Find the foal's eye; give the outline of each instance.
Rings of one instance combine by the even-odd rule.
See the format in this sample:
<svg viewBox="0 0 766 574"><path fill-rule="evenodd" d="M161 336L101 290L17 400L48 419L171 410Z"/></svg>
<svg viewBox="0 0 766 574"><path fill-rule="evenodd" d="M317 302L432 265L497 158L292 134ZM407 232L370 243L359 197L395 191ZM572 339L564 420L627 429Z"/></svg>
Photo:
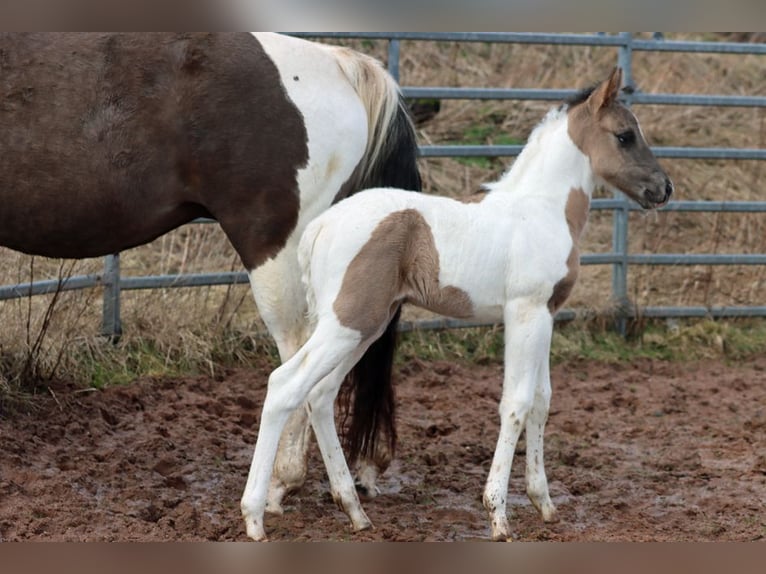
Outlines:
<svg viewBox="0 0 766 574"><path fill-rule="evenodd" d="M619 142L622 146L626 146L630 145L634 143L636 139L635 132L632 130L626 130L626 131L615 134Z"/></svg>

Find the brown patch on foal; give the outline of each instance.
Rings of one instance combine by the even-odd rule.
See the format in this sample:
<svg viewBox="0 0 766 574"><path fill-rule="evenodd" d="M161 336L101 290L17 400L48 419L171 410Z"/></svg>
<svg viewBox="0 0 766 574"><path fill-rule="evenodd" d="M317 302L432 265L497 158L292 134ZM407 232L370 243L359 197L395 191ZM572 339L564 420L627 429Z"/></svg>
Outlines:
<svg viewBox="0 0 766 574"><path fill-rule="evenodd" d="M487 196L489 192L483 191L478 191L468 196L464 196L455 198L456 200L466 204L479 203L483 201Z"/></svg>
<svg viewBox="0 0 766 574"><path fill-rule="evenodd" d="M567 261L568 273L554 285L553 292L548 302L548 307L552 314L560 308L570 295L578 276L580 265L578 243L587 221L590 204L587 194L580 188L573 188L569 194L565 209L565 216L572 240L572 246Z"/></svg>
<svg viewBox="0 0 766 574"><path fill-rule="evenodd" d="M412 208L392 213L383 219L374 230L369 240L356 255L346 271L341 288L333 308L341 324L360 332L365 339L376 334L390 319L401 302L409 302L437 313L453 317L463 318L470 317L473 312L473 304L467 292L453 286L441 286L439 282L440 262L431 228L420 213Z"/></svg>

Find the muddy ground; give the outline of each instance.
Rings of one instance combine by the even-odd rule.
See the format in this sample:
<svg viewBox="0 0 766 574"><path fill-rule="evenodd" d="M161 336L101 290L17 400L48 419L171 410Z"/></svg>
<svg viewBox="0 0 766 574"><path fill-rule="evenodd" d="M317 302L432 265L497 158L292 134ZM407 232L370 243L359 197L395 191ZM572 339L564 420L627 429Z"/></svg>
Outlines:
<svg viewBox="0 0 766 574"><path fill-rule="evenodd" d="M766 536L766 358L737 365L709 362L686 364L644 361L612 365L576 361L554 367L552 374L554 391L546 438L546 463L553 498L559 509L559 523L543 524L523 493L523 442L514 463L509 500L515 538L524 541L764 540ZM0 539L5 540L58 540L79 541L246 540L238 506L253 448L268 369L264 367L230 371L216 380L205 376L168 380L140 380L128 386L90 392L59 384L37 400L34 412L0 415ZM382 495L363 504L377 529L355 534L329 497L326 478L315 451L306 487L287 501L285 515L268 517L267 529L274 540L474 540L489 536L481 495L496 437L502 366L411 361L398 369L400 452L381 482Z"/></svg>

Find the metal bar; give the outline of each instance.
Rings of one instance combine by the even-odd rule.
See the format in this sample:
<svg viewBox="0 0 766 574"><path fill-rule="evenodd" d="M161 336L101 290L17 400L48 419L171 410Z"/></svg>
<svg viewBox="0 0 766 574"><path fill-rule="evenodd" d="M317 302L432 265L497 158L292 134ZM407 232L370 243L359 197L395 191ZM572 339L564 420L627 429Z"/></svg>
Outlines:
<svg viewBox="0 0 766 574"><path fill-rule="evenodd" d="M653 151L657 157L664 158L705 159L718 159L755 160L766 160L766 149L726 148L709 148L687 147L653 147Z"/></svg>
<svg viewBox="0 0 766 574"><path fill-rule="evenodd" d="M401 88L403 96L409 98L438 99L517 100L537 100L560 101L568 98L575 94L576 90L563 89L559 90L553 89L514 89L508 88L434 87L413 87L409 86Z"/></svg>
<svg viewBox="0 0 766 574"><path fill-rule="evenodd" d="M624 41L622 37L614 35L590 34L561 34L515 33L461 32L444 32L440 33L424 32L292 32L289 34L301 37L314 37L358 39L384 39L395 38L400 40L505 43L604 46L622 46ZM762 55L766 54L766 45L754 43L686 41L675 41L660 39L646 40L632 39L632 49L641 51L715 53L724 54L747 54Z"/></svg>
<svg viewBox="0 0 766 574"><path fill-rule="evenodd" d="M712 95L680 94L652 93L646 93L638 91L633 94L633 102L636 104L659 105L707 106L728 107L766 107L766 97L750 96Z"/></svg>
<svg viewBox="0 0 766 574"><path fill-rule="evenodd" d="M307 38L366 39L386 40L391 39L417 41L454 42L519 43L526 44L541 44L591 46L619 46L622 42L620 36L593 34L513 33L485 32L289 32L290 35Z"/></svg>
<svg viewBox="0 0 766 574"><path fill-rule="evenodd" d="M683 265L687 266L696 265L766 265L766 254L633 254L628 257L629 263L644 265Z"/></svg>
<svg viewBox="0 0 766 574"><path fill-rule="evenodd" d="M754 317L766 317L766 306L747 306L739 307L728 306L724 307L650 307L639 310L638 315L651 318L686 317L691 318L697 317L702 318L708 317L717 318Z"/></svg>
<svg viewBox="0 0 766 574"><path fill-rule="evenodd" d="M120 281L120 289L127 290L193 287L241 284L245 284L249 281L247 272L221 272L217 273L206 273L179 275L169 275L134 277L123 277Z"/></svg>
<svg viewBox="0 0 766 574"><path fill-rule="evenodd" d="M657 306L626 310L626 318L644 317L649 318L725 318L766 317L766 306L747 306L737 307L733 306L711 307L704 307L700 306L690 307ZM434 319L432 320L410 321L400 321L399 332L405 332L435 330L445 330L469 328L503 328L503 323L488 321L469 321L446 319ZM579 317L594 316L592 312L573 309L561 309L554 318L557 322L574 320ZM594 315L611 317L611 312Z"/></svg>
<svg viewBox="0 0 766 574"><path fill-rule="evenodd" d="M563 89L486 88L462 87L425 87L407 86L401 88L402 94L407 98L439 99L518 100L563 101L575 94L577 90ZM631 95L633 103L647 105L673 105L696 106L738 107L766 107L766 97L745 96L679 94L647 93L637 91Z"/></svg>
<svg viewBox="0 0 766 574"><path fill-rule="evenodd" d="M6 300L53 293L60 291L65 291L76 290L95 287L102 284L102 275L85 275L83 276L75 276L59 280L58 279L35 281L35 282L4 286L0 286L0 300Z"/></svg>
<svg viewBox="0 0 766 574"><path fill-rule="evenodd" d="M766 201L759 202L757 201L701 201L678 200L672 201L658 211L658 213L669 212L713 212L736 213L761 213L766 212ZM618 201L613 199L594 199L591 203L591 210L611 210L619 205ZM630 207L630 211L645 211L638 205L631 202Z"/></svg>
<svg viewBox="0 0 766 574"><path fill-rule="evenodd" d="M766 160L766 149L732 148L703 148L681 147L653 147L652 149L656 156L662 158L736 160ZM419 147L421 157L515 157L523 150L523 145L428 145Z"/></svg>
<svg viewBox="0 0 766 574"><path fill-rule="evenodd" d="M522 145L492 145L488 146L480 145L428 145L419 147L420 157L511 157L519 155L523 147Z"/></svg>
<svg viewBox="0 0 766 574"><path fill-rule="evenodd" d="M583 254L580 259L582 265L594 265L617 264L622 263L644 265L681 265L685 266L704 265L766 265L766 254L650 254L630 254L626 256L617 251L610 253L601 253Z"/></svg>
<svg viewBox="0 0 766 574"><path fill-rule="evenodd" d="M743 54L766 55L766 45L753 43L723 42L667 41L669 40L639 40L635 39L632 44L633 50L646 51L685 52L731 54Z"/></svg>

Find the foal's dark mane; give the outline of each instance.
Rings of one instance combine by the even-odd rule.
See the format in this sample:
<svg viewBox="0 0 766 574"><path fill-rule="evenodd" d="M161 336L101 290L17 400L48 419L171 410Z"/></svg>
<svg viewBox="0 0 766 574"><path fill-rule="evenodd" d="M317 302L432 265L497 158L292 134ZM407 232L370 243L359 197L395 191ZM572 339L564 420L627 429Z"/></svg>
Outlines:
<svg viewBox="0 0 766 574"><path fill-rule="evenodd" d="M599 85L598 83L587 87L580 90L562 102L564 105L570 108L576 106L585 102L591 95ZM626 86L621 91L625 93L630 93L633 91Z"/></svg>
<svg viewBox="0 0 766 574"><path fill-rule="evenodd" d="M577 92L565 100L564 104L571 108L577 105L585 102L599 85L600 84L596 83Z"/></svg>

